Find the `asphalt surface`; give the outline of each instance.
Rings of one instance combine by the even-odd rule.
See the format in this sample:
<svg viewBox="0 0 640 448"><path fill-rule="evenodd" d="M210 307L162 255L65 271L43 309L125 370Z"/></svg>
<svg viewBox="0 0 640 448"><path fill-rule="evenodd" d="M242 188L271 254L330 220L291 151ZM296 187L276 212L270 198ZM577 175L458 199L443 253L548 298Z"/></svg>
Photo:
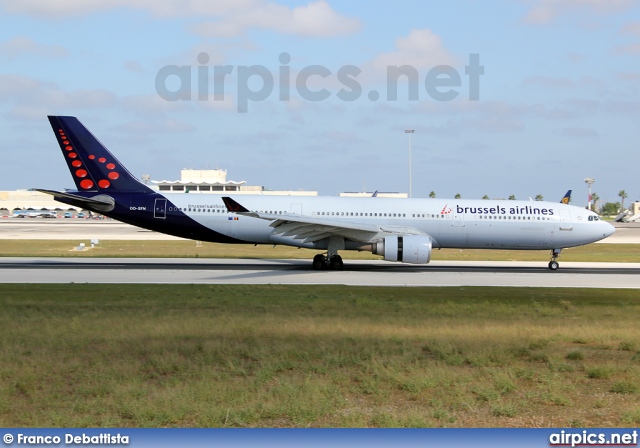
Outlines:
<svg viewBox="0 0 640 448"><path fill-rule="evenodd" d="M550 272L545 263L533 262L469 262L435 261L425 267L379 261L346 261L344 271L314 271L307 260L180 259L130 259L4 258L0 260L0 283L78 283L219 284L286 284L290 285L327 284L370 286L502 286L547 287L634 288L640 288L640 263L562 263L559 270Z"/></svg>
<svg viewBox="0 0 640 448"><path fill-rule="evenodd" d="M435 261L427 265L419 266L379 261L346 260L344 271L313 271L308 260L165 259L2 258L0 262L0 283L200 283L223 284L333 284L377 286L506 286L640 288L640 263L561 263L559 271L550 271L544 262L469 262ZM180 239L110 220L99 221L80 219L6 218L0 220L0 239L27 239L174 240ZM640 243L640 223L616 224L616 233L602 242L608 243Z"/></svg>

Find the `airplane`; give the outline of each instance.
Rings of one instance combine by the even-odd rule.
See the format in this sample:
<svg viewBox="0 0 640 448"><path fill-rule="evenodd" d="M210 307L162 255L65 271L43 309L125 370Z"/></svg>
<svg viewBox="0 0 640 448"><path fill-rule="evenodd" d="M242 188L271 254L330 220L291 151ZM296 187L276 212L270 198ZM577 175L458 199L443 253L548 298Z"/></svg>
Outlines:
<svg viewBox="0 0 640 448"><path fill-rule="evenodd" d="M91 133L77 118L69 116L48 116L49 121L77 188L73 191L34 190L52 195L57 201L95 212L132 225L167 234L200 241L227 243L284 245L324 251L315 256L312 263L313 269L343 269L343 262L339 252L343 250L370 251L387 261L415 264L428 264L433 250L442 248L551 250L550 270L557 270L560 265L557 261L562 249L596 242L613 234L615 229L591 211L567 204L568 195L560 203L539 201L436 199L366 197L304 197L248 195L224 196L205 194L166 193L153 190L134 177Z"/></svg>

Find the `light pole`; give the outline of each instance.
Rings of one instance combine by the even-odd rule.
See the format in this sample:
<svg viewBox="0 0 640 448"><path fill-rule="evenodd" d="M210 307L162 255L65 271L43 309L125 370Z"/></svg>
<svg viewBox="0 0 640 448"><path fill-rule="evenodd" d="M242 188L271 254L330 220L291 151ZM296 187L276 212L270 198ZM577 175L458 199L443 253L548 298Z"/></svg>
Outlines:
<svg viewBox="0 0 640 448"><path fill-rule="evenodd" d="M412 129L407 129L404 131L407 135L408 133L409 141L409 198L413 197L412 196L412 168L411 139L411 135L416 131Z"/></svg>
<svg viewBox="0 0 640 448"><path fill-rule="evenodd" d="M592 185L595 181L595 179L591 178L585 178L584 180L585 182L588 186L588 210L591 210L591 187Z"/></svg>

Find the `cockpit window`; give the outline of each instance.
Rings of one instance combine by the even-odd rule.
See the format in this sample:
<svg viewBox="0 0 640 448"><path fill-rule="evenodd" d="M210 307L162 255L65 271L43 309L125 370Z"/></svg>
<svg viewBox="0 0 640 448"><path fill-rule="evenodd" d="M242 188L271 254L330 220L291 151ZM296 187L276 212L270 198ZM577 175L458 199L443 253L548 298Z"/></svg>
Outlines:
<svg viewBox="0 0 640 448"><path fill-rule="evenodd" d="M598 216L594 215L588 217L588 221L598 221L601 219Z"/></svg>

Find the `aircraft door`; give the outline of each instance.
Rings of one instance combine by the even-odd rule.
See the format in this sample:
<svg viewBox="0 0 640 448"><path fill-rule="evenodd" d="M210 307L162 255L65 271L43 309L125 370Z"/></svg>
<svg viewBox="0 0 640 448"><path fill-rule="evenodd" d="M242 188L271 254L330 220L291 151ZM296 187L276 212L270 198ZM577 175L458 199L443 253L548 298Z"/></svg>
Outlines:
<svg viewBox="0 0 640 448"><path fill-rule="evenodd" d="M559 229L562 230L572 230L573 228L570 211L565 209L565 210L560 209L562 210L559 211L561 220Z"/></svg>
<svg viewBox="0 0 640 448"><path fill-rule="evenodd" d="M302 215L302 204L300 203L292 203L291 206L291 213L293 214Z"/></svg>
<svg viewBox="0 0 640 448"><path fill-rule="evenodd" d="M155 199L154 210L154 218L163 219L167 218L166 217L166 207L167 199L163 198L162 199L158 198L159 199Z"/></svg>
<svg viewBox="0 0 640 448"><path fill-rule="evenodd" d="M460 214L455 214L453 217L453 224L451 224L455 227L464 227L465 225L464 219L464 215Z"/></svg>

